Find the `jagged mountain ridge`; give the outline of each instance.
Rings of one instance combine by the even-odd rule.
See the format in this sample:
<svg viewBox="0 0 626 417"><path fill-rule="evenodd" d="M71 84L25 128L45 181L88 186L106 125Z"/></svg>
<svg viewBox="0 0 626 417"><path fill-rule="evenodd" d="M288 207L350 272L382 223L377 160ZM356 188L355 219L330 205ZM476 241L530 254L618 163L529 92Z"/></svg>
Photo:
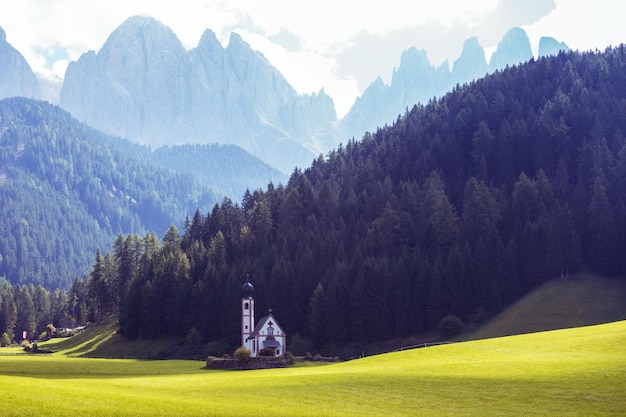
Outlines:
<svg viewBox="0 0 626 417"><path fill-rule="evenodd" d="M447 61L436 67L432 65L425 51L413 47L403 52L398 68L394 70L390 85L385 85L380 77L372 83L356 101L346 116L337 123L337 138L361 137L363 132L376 130L376 128L392 122L407 109L418 103L424 104L434 97L440 97L457 85L461 85L484 76L489 73L513 65L519 64L533 58L530 42L525 31L520 28L512 28L504 35L488 63L483 48L476 37L470 37L464 43L461 55L454 63L451 70ZM559 43L552 38L542 38L540 42L540 56L555 55L561 50L566 51L570 49L563 43Z"/></svg>
<svg viewBox="0 0 626 417"><path fill-rule="evenodd" d="M239 35L232 33L228 47L223 48L212 31L206 30L197 47L187 52L170 28L152 17L134 15L116 29L98 52L90 51L68 66L59 103L79 119L105 132L128 138L136 142L156 146L184 143L233 143L287 173L297 165L306 166L321 152L332 146L332 125L336 117L332 100L322 90L318 95L300 96L262 54L252 50Z"/></svg>

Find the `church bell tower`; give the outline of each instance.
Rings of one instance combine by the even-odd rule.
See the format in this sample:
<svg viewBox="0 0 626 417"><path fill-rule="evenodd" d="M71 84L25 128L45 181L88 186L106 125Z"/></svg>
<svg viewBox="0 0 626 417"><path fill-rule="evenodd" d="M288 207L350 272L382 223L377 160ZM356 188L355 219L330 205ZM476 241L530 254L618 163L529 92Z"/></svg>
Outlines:
<svg viewBox="0 0 626 417"><path fill-rule="evenodd" d="M254 289L253 285L249 281L248 276L246 282L242 287L242 306L241 304L242 312L241 345L251 350L254 356L256 354L255 350L254 341L248 339L248 338L254 330L255 323L254 312L254 300L252 296Z"/></svg>

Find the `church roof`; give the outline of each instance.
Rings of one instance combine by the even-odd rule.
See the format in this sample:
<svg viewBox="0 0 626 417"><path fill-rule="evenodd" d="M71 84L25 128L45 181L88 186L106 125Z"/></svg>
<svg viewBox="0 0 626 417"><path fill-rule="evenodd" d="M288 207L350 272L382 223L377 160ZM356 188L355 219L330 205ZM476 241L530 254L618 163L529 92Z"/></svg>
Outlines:
<svg viewBox="0 0 626 417"><path fill-rule="evenodd" d="M254 338L258 336L260 331L267 322L271 320L273 325L276 329L280 329L284 336L284 332L271 313L268 314L268 315L260 319L252 333L251 333L247 339L249 340Z"/></svg>
<svg viewBox="0 0 626 417"><path fill-rule="evenodd" d="M280 348L281 346L279 342L275 340L267 340L263 341L263 347L266 348Z"/></svg>

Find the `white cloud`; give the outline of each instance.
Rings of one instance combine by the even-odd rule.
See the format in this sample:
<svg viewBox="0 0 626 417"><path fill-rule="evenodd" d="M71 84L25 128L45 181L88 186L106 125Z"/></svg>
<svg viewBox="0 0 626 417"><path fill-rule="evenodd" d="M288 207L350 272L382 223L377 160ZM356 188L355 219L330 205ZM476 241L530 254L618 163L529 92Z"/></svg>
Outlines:
<svg viewBox="0 0 626 417"><path fill-rule="evenodd" d="M626 13L626 3L609 0L594 0L594 2L588 2L580 0L556 0L557 4L555 11L531 26L525 27L531 39L538 41L541 36L551 36L567 44L574 50L585 51L598 49L603 50L610 45L615 46L626 42L626 25L624 25L624 17Z"/></svg>

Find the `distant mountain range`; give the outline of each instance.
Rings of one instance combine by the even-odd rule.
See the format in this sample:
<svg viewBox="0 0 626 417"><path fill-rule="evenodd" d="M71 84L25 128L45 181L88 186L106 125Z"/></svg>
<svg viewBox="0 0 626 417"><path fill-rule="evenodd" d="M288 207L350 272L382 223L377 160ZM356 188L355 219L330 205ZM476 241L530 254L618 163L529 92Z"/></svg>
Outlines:
<svg viewBox="0 0 626 417"><path fill-rule="evenodd" d="M436 68L430 63L426 51L413 48L405 50L388 86L379 78L372 82L341 120L337 120L333 100L322 90L316 94L299 95L280 73L263 55L255 51L238 35L233 33L225 49L211 30L205 31L197 47L187 52L171 29L156 19L145 16L132 16L113 31L100 50L87 52L69 65L60 91L59 104L78 119L104 132L156 148L163 145L220 143L236 145L289 175L296 166L306 167L320 154L324 154L343 142L390 123L416 103L425 103L433 97L439 97L451 89L492 72L533 58L530 42L523 29L513 27L503 38L488 63L483 48L475 37L466 40L460 57L450 66L447 61ZM0 33L0 97L21 96L50 99L56 94L54 82L38 80L20 53L5 41L4 31ZM569 47L551 38L541 38L538 57L555 54Z"/></svg>
<svg viewBox="0 0 626 417"><path fill-rule="evenodd" d="M385 85L380 77L372 83L356 101L344 118L338 124L335 135L339 138L361 137L364 131L374 131L378 127L391 123L400 115L417 103L426 104L430 99L442 96L456 86L464 84L506 67L524 62L533 58L532 48L526 32L520 28L512 28L506 33L487 63L483 48L476 37L468 38L464 43L461 55L453 64L451 70L446 60L438 68L432 65L425 50L409 49L402 54L400 65L393 73L390 85ZM555 55L562 51L569 51L568 46L551 38L542 37L539 46L539 56Z"/></svg>
<svg viewBox="0 0 626 417"><path fill-rule="evenodd" d="M187 52L172 30L157 20L146 16L136 16L128 19L112 33L99 52L89 51L68 66L59 103L80 120L103 131L153 146L186 143L228 143L235 144L287 173L297 166L309 165L318 153L332 146L332 126L335 116L332 100L322 91L316 95L300 97L279 72L259 53L254 51L236 33L231 35L228 47L223 48L212 31L206 30L197 47Z"/></svg>

